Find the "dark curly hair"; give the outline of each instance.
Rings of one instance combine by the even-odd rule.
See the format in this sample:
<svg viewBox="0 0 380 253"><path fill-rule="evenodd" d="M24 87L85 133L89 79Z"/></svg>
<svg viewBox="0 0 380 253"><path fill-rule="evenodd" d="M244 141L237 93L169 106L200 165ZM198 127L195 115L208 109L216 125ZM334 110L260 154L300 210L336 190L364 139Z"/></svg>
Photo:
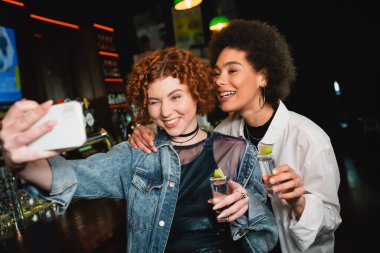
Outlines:
<svg viewBox="0 0 380 253"><path fill-rule="evenodd" d="M197 113L203 115L212 110L216 104L217 98L217 93L212 74L212 71L209 65L201 59L189 51L184 50L173 47L169 47L163 49L157 50L141 59L138 63L134 64L128 79L127 90L128 101L132 106L135 111L135 120L146 123L150 121L147 109L148 103L147 91L150 85L157 80L171 76L179 79L181 84L186 84L192 96L197 103Z"/></svg>
<svg viewBox="0 0 380 253"><path fill-rule="evenodd" d="M279 32L278 28L262 21L256 20L247 20L238 19L230 21L230 25L218 32L213 34L209 43L209 57L211 66L215 66L218 57L223 49L227 47L239 50L246 52L246 59L256 71L265 70L267 73L268 82L265 88L265 95L266 99L272 106L277 107L279 99L284 100L290 93L291 88L296 76L296 69L290 49L283 35Z"/></svg>

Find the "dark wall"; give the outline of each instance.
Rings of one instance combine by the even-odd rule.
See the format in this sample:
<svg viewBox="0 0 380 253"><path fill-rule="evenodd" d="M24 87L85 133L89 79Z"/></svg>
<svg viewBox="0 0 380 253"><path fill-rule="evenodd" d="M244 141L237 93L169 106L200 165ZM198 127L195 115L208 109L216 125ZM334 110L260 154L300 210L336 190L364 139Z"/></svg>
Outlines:
<svg viewBox="0 0 380 253"><path fill-rule="evenodd" d="M344 119L350 122L350 126L354 126L360 117L370 114L375 116L379 119L379 107L375 103L377 96L376 92L379 52L379 24L374 5L371 1L280 1L271 0L254 2L252 8L247 8L247 1L241 0L235 0L238 12L238 17L250 19L261 19L276 25L284 34L292 48L298 70L298 75L291 95L286 102L289 108L309 117L320 125L332 136L336 133L339 123ZM333 84L337 80L341 87L343 94L339 97L335 96Z"/></svg>
<svg viewBox="0 0 380 253"><path fill-rule="evenodd" d="M103 6L99 6L92 12L86 8L81 9L73 2L68 1L65 5L49 5L49 3L36 3L32 1L25 1L26 6L22 7L0 2L0 24L14 28L16 35L17 50L19 62L23 97L41 102L50 99L56 100L68 98L72 99L84 97L89 99L91 107L95 109L95 116L100 125L112 133L114 128L111 124L111 114L107 100L107 85L103 81L103 74L101 68L101 63L98 57L97 39L95 28L92 27L93 23L97 23L115 28L115 41L120 57L122 77L126 76L132 64L133 55L136 51L137 46L135 32L131 16L120 15L116 16L112 10ZM74 29L36 20L29 17L31 13L79 25L80 29Z"/></svg>
<svg viewBox="0 0 380 253"><path fill-rule="evenodd" d="M330 135L334 134L343 119L355 124L362 117L373 116L379 119L379 108L375 102L377 98L376 87L379 53L379 30L376 9L371 1L300 1L278 1L274 0L262 1L231 0L229 5L234 5L234 10L228 14L231 18L262 19L277 26L285 35L292 49L298 70L298 75L291 96L285 101L289 108L310 118L323 127ZM17 40L23 91L27 97L41 101L49 97L74 96L86 96L100 101L98 107L105 101L103 86L101 85L99 69L93 42L92 26L94 22L114 27L117 46L120 52L122 71L125 75L130 71L134 54L139 52L133 18L134 14L148 12L152 20L165 23L167 31L166 45L175 45L171 16L171 1L155 0L139 1L132 7L121 1L92 1L91 4L79 6L75 0L59 0L41 1L25 0L27 8L15 7L0 1L0 24L9 25L15 28ZM210 37L208 23L213 16L217 14L217 0L211 0L202 2L202 15L206 45ZM81 26L80 31L30 20L29 13L34 13L75 23ZM333 81L338 81L343 92L340 97L334 96Z"/></svg>

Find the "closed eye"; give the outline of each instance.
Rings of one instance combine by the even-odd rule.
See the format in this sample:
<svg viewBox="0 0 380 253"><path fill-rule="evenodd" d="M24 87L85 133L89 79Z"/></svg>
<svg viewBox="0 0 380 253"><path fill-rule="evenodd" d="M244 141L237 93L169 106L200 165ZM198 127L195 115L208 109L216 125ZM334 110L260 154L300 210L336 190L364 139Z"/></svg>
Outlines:
<svg viewBox="0 0 380 253"><path fill-rule="evenodd" d="M178 100L183 96L177 95L173 96L171 99L174 101Z"/></svg>
<svg viewBox="0 0 380 253"><path fill-rule="evenodd" d="M149 100L148 105L154 105L158 103L159 103L159 101L153 100Z"/></svg>
<svg viewBox="0 0 380 253"><path fill-rule="evenodd" d="M228 74L232 74L238 71L234 69L230 69L232 70L228 70Z"/></svg>
<svg viewBox="0 0 380 253"><path fill-rule="evenodd" d="M220 73L218 72L214 72L213 71L212 76L216 78L220 76Z"/></svg>

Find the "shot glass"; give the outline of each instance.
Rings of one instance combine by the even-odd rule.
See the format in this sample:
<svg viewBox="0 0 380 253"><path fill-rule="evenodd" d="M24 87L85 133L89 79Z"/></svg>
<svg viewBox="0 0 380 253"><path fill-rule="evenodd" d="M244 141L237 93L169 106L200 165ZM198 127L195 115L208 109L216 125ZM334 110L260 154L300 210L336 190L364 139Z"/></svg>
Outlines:
<svg viewBox="0 0 380 253"><path fill-rule="evenodd" d="M268 182L268 181L272 175L272 171L275 166L275 162L272 156L268 155L258 155L258 160L260 167L262 175L264 182ZM277 185L277 183L273 185L269 184L266 184L266 188L268 195L268 197L278 197L280 194L280 192L274 192L272 191L272 187L275 185Z"/></svg>
<svg viewBox="0 0 380 253"><path fill-rule="evenodd" d="M227 177L225 176L221 178L219 178L211 177L210 179L212 192L213 198L218 199L219 199L229 194L228 184L227 181ZM220 213L227 207L223 207L223 208L215 210L217 212L215 213Z"/></svg>

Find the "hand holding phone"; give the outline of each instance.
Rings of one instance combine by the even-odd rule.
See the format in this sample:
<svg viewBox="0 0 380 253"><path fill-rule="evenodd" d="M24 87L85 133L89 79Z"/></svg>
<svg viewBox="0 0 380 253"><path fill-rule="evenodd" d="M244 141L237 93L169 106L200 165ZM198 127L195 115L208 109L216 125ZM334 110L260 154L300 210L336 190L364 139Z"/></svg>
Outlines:
<svg viewBox="0 0 380 253"><path fill-rule="evenodd" d="M47 114L43 116L40 120L35 123L32 127L34 127L44 123L50 120L56 120L57 123L53 129L33 142L28 147L33 150L54 150L71 148L80 147L85 143L87 138L85 128L85 124L83 114L82 107L80 103L76 101L72 101L70 102L53 105L50 108Z"/></svg>

